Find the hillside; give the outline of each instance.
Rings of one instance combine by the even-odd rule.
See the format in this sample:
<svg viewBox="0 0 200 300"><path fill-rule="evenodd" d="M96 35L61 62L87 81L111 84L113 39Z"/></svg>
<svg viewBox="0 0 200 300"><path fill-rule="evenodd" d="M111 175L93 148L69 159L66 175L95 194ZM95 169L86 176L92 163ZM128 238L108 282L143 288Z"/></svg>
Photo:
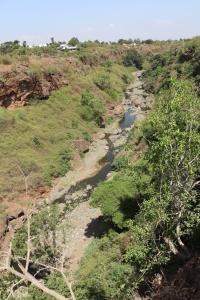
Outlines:
<svg viewBox="0 0 200 300"><path fill-rule="evenodd" d="M73 156L80 160L92 140L93 136L104 123L111 122L115 114L121 113L120 104L125 86L131 77L131 70L125 69L121 63L125 51L124 47L101 46L88 45L75 53L67 53L56 50L51 54L51 48L47 54L40 49L41 53L37 53L38 49L31 49L31 53L18 54L15 49L8 53L1 55L0 74L1 81L0 102L2 107L0 111L1 118L0 153L1 164L0 171L1 216L9 213L10 206L12 215L15 209L19 211L27 202L25 192L24 175L28 177L29 196L35 199L42 194L47 192L54 179L65 174L72 164Z"/></svg>

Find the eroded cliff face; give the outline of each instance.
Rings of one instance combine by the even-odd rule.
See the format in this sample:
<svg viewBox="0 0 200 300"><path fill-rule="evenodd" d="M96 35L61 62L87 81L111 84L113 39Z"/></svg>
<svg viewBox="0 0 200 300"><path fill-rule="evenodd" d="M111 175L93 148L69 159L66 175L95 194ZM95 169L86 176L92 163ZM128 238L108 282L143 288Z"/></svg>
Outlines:
<svg viewBox="0 0 200 300"><path fill-rule="evenodd" d="M5 73L0 76L0 106L11 109L27 105L31 99L48 99L52 91L56 90L65 85L68 85L68 81L64 79L63 74L59 72L51 73L42 73L39 77L29 75L27 68L21 69Z"/></svg>

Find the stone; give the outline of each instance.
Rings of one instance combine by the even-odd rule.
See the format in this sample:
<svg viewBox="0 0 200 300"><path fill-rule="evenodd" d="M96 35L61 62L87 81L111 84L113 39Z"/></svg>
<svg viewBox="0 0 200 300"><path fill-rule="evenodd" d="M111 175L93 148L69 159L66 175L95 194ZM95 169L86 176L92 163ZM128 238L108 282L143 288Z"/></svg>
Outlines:
<svg viewBox="0 0 200 300"><path fill-rule="evenodd" d="M50 204L54 203L55 202L60 201L60 202L65 200L65 194L66 194L65 190L60 191L54 190L50 193L50 194L47 200L47 203Z"/></svg>
<svg viewBox="0 0 200 300"><path fill-rule="evenodd" d="M90 144L91 143L82 139L78 139L80 140L74 140L73 143L75 148L78 152L87 153L89 150Z"/></svg>
<svg viewBox="0 0 200 300"><path fill-rule="evenodd" d="M94 188L90 185L87 185L86 188L87 191L90 191Z"/></svg>
<svg viewBox="0 0 200 300"><path fill-rule="evenodd" d="M145 115L140 113L141 114L136 114L135 116L135 120L138 121L143 121L145 119Z"/></svg>

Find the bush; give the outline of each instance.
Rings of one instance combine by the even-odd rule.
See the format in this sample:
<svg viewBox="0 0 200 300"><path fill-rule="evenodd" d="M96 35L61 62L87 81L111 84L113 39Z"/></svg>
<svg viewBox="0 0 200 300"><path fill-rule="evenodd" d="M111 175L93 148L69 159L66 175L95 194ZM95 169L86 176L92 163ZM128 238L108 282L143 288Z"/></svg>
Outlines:
<svg viewBox="0 0 200 300"><path fill-rule="evenodd" d="M111 72L113 64L114 63L110 60L105 61L107 62L102 63L102 65L106 70L107 72Z"/></svg>
<svg viewBox="0 0 200 300"><path fill-rule="evenodd" d="M143 67L143 57L134 49L129 49L127 52L126 56L123 58L123 62L124 66L128 67L130 66L134 66L139 69L142 69Z"/></svg>
<svg viewBox="0 0 200 300"><path fill-rule="evenodd" d="M130 207L127 211L128 206L131 206L132 201L134 193L133 182L131 178L127 176L121 176L116 178L111 181L105 182L99 185L92 194L91 199L91 205L94 207L100 207L103 214L108 221L112 221L114 224L120 228L126 227L125 221L129 219L132 215L133 217Z"/></svg>
<svg viewBox="0 0 200 300"><path fill-rule="evenodd" d="M39 80L42 76L43 71L42 70L41 66L37 65L32 65L28 71L27 72L28 76L30 76L32 80Z"/></svg>
<svg viewBox="0 0 200 300"><path fill-rule="evenodd" d="M48 65L50 66L45 67L44 72L45 75L53 75L57 73L58 73L58 69L54 66L52 65Z"/></svg>
<svg viewBox="0 0 200 300"><path fill-rule="evenodd" d="M103 74L99 74L95 79L94 82L98 88L104 91L111 89L111 80L109 75L105 73L101 73Z"/></svg>
<svg viewBox="0 0 200 300"><path fill-rule="evenodd" d="M126 156L119 156L121 157L117 157L114 161L112 165L112 168L115 170L119 171L128 167L129 161L128 157Z"/></svg>
<svg viewBox="0 0 200 300"><path fill-rule="evenodd" d="M30 221L30 232L32 239L32 259L36 262L38 258L41 263L45 263L49 262L54 261L55 256L54 258L53 254L59 255L55 246L54 239L55 234L57 230L57 226L60 216L59 208L57 204L53 204L53 205L45 207L46 208L40 210L37 214L33 215ZM26 243L28 235L27 228L27 223L25 223L16 233L13 240L12 244L13 250L15 254L22 257L26 257L27 249L27 243Z"/></svg>
<svg viewBox="0 0 200 300"><path fill-rule="evenodd" d="M72 154L70 149L68 148L64 148L63 150L59 151L59 153L53 158L45 173L46 173L46 177L48 180L49 176L51 178L56 178L60 176L64 176L70 168L70 161L72 157Z"/></svg>
<svg viewBox="0 0 200 300"><path fill-rule="evenodd" d="M82 300L89 300L87 299L95 300L112 299L121 300L130 299L127 297L128 291L128 286L131 279L134 274L134 269L123 261L123 256L121 252L120 245L120 235L113 232L110 232L108 237L103 237L102 239L94 241L89 247L84 258L81 263L81 266L79 270L77 275L77 279L75 288L75 292L77 299Z"/></svg>
<svg viewBox="0 0 200 300"><path fill-rule="evenodd" d="M82 135L85 141L91 142L92 141L92 137L87 131L83 131L85 132L82 132Z"/></svg>
<svg viewBox="0 0 200 300"><path fill-rule="evenodd" d="M99 124L104 112L104 107L101 101L88 91L84 92L86 93L83 93L81 98L82 112L81 114L84 119L88 121L92 121L93 120L98 124Z"/></svg>
<svg viewBox="0 0 200 300"><path fill-rule="evenodd" d="M106 91L108 95L109 95L111 99L116 100L114 101L118 100L118 99L121 94L116 91L117 90L111 89L109 89Z"/></svg>
<svg viewBox="0 0 200 300"><path fill-rule="evenodd" d="M34 136L32 140L34 145L37 147L40 147L41 145L40 139L38 137Z"/></svg>
<svg viewBox="0 0 200 300"><path fill-rule="evenodd" d="M131 76L127 75L128 74L123 74L122 76L122 80L123 80L125 84L129 84L131 81Z"/></svg>

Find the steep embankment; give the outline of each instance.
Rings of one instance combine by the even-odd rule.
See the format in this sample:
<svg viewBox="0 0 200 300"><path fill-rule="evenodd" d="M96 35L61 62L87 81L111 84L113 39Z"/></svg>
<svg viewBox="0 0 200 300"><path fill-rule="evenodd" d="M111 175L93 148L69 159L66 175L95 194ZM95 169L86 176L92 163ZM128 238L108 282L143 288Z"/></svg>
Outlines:
<svg viewBox="0 0 200 300"><path fill-rule="evenodd" d="M48 99L52 91L56 90L64 86L70 84L64 77L62 73L52 69L53 70L40 71L32 70L27 67L21 67L13 71L0 74L0 106L11 109L15 109L29 104L29 99Z"/></svg>

